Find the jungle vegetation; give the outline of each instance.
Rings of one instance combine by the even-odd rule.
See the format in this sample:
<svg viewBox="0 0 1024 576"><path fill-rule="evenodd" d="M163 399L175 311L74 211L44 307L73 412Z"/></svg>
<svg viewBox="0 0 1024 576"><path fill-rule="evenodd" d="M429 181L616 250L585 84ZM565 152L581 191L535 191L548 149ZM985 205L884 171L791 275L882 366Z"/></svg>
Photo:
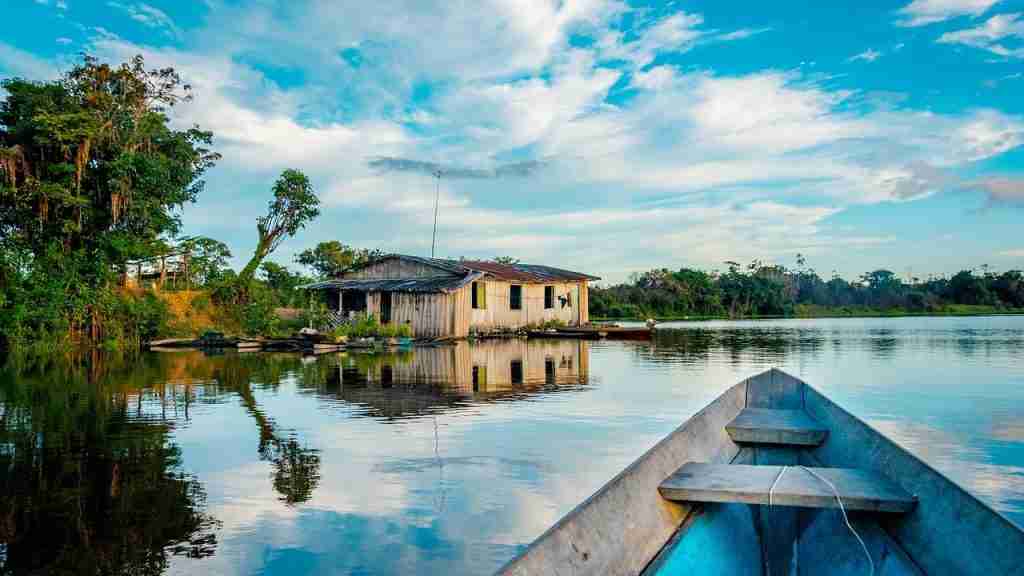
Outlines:
<svg viewBox="0 0 1024 576"><path fill-rule="evenodd" d="M590 291L590 315L599 318L671 318L694 317L754 318L758 317L981 313L1024 311L1024 274L1017 269L996 274L985 267L980 274L966 269L950 277L914 278L905 281L889 270L874 270L851 282L835 274L827 281L807 266L804 258L798 254L796 269L755 261L745 266L729 261L723 273L686 268L676 270L658 269L635 275L626 283L605 287L592 287Z"/></svg>
<svg viewBox="0 0 1024 576"><path fill-rule="evenodd" d="M221 157L213 149L214 135L198 126L186 129L173 128L168 113L177 104L192 100L191 88L173 68L147 69L141 55L115 66L85 55L79 64L55 81L34 82L16 78L3 80L0 104L0 348L40 344L47 348L80 342L126 348L175 331L173 312L177 308L194 309L212 325L232 332L265 333L281 328L274 309L303 306L307 297L296 287L317 277L328 277L377 254L352 248L333 240L301 253L297 263L312 272L312 276L265 259L283 242L297 233L319 215L319 201L309 179L301 171L286 169L272 186L267 212L256 221L257 246L239 274L230 267L231 251L222 241L206 237L180 237L182 207L197 200L204 190L204 175ZM185 278L174 287L195 291L179 305L163 291L125 285L129 264L176 252L191 254Z"/></svg>

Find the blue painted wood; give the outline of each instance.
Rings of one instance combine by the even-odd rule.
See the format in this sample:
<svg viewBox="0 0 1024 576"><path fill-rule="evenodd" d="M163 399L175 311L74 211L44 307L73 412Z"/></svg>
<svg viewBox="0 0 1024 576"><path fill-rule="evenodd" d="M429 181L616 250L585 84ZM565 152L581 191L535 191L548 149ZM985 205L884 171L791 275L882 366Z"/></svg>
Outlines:
<svg viewBox="0 0 1024 576"><path fill-rule="evenodd" d="M752 507L740 504L709 504L685 526L683 537L672 544L670 550L644 573L656 576L710 574L726 576L763 576L760 540L754 525Z"/></svg>

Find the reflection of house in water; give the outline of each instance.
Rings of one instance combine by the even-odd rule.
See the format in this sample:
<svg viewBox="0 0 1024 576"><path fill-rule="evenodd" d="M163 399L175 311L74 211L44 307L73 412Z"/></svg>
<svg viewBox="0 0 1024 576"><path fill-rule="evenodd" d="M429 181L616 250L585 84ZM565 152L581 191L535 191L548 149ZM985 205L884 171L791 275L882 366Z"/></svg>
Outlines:
<svg viewBox="0 0 1024 576"><path fill-rule="evenodd" d="M390 417L412 416L435 408L464 406L479 401L515 397L533 392L557 390L559 386L586 384L588 379L590 343L582 340L514 340L487 340L473 343L459 342L451 346L419 347L403 352L376 354L350 354L343 357L336 370L328 379L325 392L336 395L349 402L370 406L374 415Z"/></svg>

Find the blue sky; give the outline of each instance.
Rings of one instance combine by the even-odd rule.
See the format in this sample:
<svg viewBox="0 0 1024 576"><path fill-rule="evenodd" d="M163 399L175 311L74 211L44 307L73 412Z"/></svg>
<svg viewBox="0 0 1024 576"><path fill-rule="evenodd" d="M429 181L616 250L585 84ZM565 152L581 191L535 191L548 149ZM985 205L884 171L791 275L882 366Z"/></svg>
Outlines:
<svg viewBox="0 0 1024 576"><path fill-rule="evenodd" d="M503 255L595 273L613 282L654 266L720 268L725 260L763 260L792 266L799 252L821 273L853 277L880 266L917 277L988 265L997 270L1024 267L1024 75L1024 0L904 0L893 2L623 2L618 0L318 1L3 0L8 25L0 36L0 77L51 78L70 67L82 50L113 61L141 52L152 65L174 65L194 87L195 100L174 110L173 122L213 130L223 161L210 173L204 197L183 212L186 231L227 241L240 261L255 245L255 218L264 210L272 181L282 169L295 166L311 176L325 205L320 219L280 248L274 259L289 263L296 252L328 239L395 252L429 254L434 181L424 175L383 173L368 166L370 157L391 156L488 169L510 162L544 160L544 168L526 178L440 180L439 256L491 257Z"/></svg>

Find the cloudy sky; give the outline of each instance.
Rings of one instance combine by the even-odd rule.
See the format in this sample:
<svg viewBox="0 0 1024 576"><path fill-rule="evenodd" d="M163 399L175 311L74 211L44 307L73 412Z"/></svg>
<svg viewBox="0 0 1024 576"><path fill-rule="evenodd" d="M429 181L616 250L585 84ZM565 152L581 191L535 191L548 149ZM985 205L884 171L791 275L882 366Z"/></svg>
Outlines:
<svg viewBox="0 0 1024 576"><path fill-rule="evenodd" d="M502 165L540 160L544 166L529 176L440 180L439 256L508 256L595 273L613 282L653 266L722 268L722 261L760 259L792 266L800 252L818 272L853 277L880 266L917 277L988 265L996 269L1024 267L1024 12L1024 0L922 0L887 2L784 2L735 4L709 1L629 2L614 0L334 1L4 0L6 26L0 36L0 77L52 78L70 67L82 50L113 61L141 52L152 65L174 65L194 87L195 101L176 110L174 122L213 130L223 160L209 175L206 194L183 213L187 231L226 240L241 260L255 246L255 217L264 210L272 181L283 168L297 167L311 176L325 205L321 218L274 255L282 263L318 241L330 239L397 252L429 254L435 182L427 175L382 172L367 161L384 155L497 172Z"/></svg>

